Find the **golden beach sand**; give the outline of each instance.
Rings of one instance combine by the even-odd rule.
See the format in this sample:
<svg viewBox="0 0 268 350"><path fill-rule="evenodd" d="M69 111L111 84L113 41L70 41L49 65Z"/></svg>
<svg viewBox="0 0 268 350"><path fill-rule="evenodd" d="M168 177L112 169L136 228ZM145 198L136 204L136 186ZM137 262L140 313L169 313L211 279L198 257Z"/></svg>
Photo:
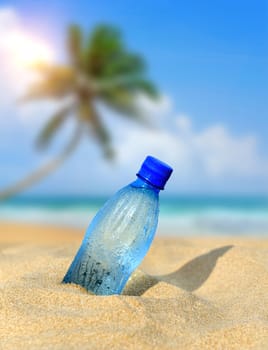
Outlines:
<svg viewBox="0 0 268 350"><path fill-rule="evenodd" d="M152 275L158 275L157 279L139 276L130 283L125 291L128 295L100 297L91 295L78 286L61 284L62 279L81 241L83 234L81 230L19 224L3 223L0 226L0 349L6 350L27 349L88 349L93 350L110 349L127 350L152 349L240 349L268 349L268 239L226 238L156 238L149 253L141 266L142 270Z"/></svg>

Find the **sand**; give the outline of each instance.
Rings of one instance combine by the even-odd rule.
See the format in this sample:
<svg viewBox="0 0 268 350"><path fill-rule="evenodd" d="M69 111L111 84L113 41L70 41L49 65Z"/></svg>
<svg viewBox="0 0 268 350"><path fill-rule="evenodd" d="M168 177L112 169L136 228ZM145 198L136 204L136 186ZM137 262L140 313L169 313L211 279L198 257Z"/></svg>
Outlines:
<svg viewBox="0 0 268 350"><path fill-rule="evenodd" d="M25 349L129 349L268 349L268 239L224 238L156 238L150 251L141 266L142 270L156 277L148 277L140 272L129 283L124 295L103 297L91 295L78 286L61 284L62 279L81 241L83 234L81 230L2 223L0 227L0 349L8 350Z"/></svg>

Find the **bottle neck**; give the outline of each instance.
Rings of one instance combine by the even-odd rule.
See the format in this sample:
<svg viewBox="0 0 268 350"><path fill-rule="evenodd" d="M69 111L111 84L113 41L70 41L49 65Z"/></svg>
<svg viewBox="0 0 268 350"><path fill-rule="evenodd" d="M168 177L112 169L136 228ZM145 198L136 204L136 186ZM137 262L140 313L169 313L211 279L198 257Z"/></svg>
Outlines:
<svg viewBox="0 0 268 350"><path fill-rule="evenodd" d="M144 188L153 190L154 192L159 193L160 189L156 187L144 179L139 177L137 177L137 179L133 182L131 184L132 187L140 188Z"/></svg>

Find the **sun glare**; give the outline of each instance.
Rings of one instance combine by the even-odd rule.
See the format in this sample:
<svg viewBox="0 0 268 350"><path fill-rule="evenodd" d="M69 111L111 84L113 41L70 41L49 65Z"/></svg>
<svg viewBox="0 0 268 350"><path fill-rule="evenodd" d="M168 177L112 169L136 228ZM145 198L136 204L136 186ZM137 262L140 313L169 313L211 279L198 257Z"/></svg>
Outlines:
<svg viewBox="0 0 268 350"><path fill-rule="evenodd" d="M25 67L30 66L36 63L45 62L49 62L53 60L53 53L51 49L48 44L39 39L24 33L14 33L12 36L12 40L10 40L10 45L12 45L12 51L14 62L15 60L17 64Z"/></svg>
<svg viewBox="0 0 268 350"><path fill-rule="evenodd" d="M44 39L39 37L33 33L28 32L15 23L12 25L3 27L5 30L3 35L0 35L0 55L1 59L0 72L0 80L5 81L5 85L9 87L16 95L20 94L25 90L25 86L31 82L36 76L36 70L32 68L39 63L52 63L55 59L56 54L49 42Z"/></svg>

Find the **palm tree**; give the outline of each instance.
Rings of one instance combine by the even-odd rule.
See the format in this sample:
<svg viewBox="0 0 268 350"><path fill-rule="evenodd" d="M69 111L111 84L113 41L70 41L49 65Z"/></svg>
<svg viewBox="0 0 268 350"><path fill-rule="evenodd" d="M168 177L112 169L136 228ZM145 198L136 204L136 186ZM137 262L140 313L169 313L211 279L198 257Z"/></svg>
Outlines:
<svg viewBox="0 0 268 350"><path fill-rule="evenodd" d="M97 26L88 38L84 38L80 28L74 24L69 28L67 44L70 61L68 65L56 65L39 64L36 68L40 71L41 79L31 86L23 100L44 99L63 99L63 106L51 117L38 136L37 141L38 148L46 148L59 130L70 117L75 118L76 124L71 138L59 155L49 162L14 185L0 192L0 199L4 199L20 192L46 176L60 166L64 161L76 148L83 135L88 135L88 128L102 149L105 157L113 159L114 153L112 148L110 134L100 118L96 109L96 102L100 101L120 114L125 117L130 118L142 123L146 123L146 119L137 103L137 95L141 93L151 98L157 98L157 91L155 87L145 76L146 67L142 57L128 51L123 41L119 30L111 26L103 25Z"/></svg>

